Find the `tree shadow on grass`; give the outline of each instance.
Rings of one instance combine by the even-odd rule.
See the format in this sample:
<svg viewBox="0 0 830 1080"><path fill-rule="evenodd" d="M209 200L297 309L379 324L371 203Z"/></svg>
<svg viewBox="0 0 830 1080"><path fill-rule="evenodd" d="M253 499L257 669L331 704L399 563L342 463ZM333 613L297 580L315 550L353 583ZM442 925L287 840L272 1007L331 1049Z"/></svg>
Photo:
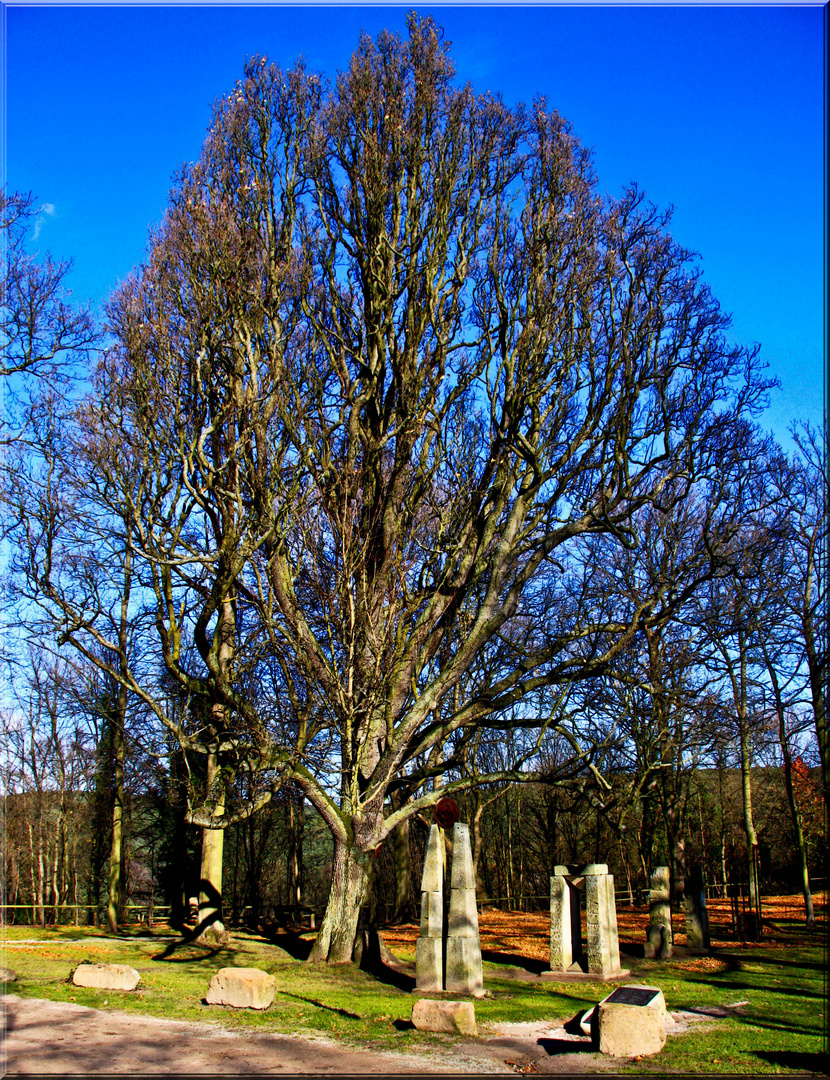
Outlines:
<svg viewBox="0 0 830 1080"><path fill-rule="evenodd" d="M364 941L360 961L360 968L381 983L409 993L415 989L416 979L411 973L411 965L404 964L389 948L383 940L382 935L376 931L367 931L364 936Z"/></svg>
<svg viewBox="0 0 830 1080"><path fill-rule="evenodd" d="M550 970L550 964L545 960L530 958L523 955L486 950L482 950L481 955L483 961L505 966L518 967L537 975Z"/></svg>
<svg viewBox="0 0 830 1080"><path fill-rule="evenodd" d="M285 997L313 1005L318 1008L337 1014L345 1018L360 1020L362 1017L358 1014L345 1009L329 1006L318 1000L285 991L285 990L279 991L281 997Z"/></svg>
<svg viewBox="0 0 830 1080"><path fill-rule="evenodd" d="M193 932L189 932L183 938L170 943L161 953L152 956L152 960L177 963L191 963L203 960L208 960L228 951L228 947L224 945L209 945L196 939L197 935ZM202 955L194 957L189 951L187 955L176 955L180 949L192 950L194 947L202 950Z"/></svg>
<svg viewBox="0 0 830 1080"><path fill-rule="evenodd" d="M821 972L825 971L825 965L821 962L802 961L797 959L791 960L778 957L768 958L761 954L748 952L742 955L713 949L712 955L718 959L728 962L730 966L739 969L742 964L751 963L762 963L777 967L790 967L807 971L811 970Z"/></svg>
<svg viewBox="0 0 830 1080"><path fill-rule="evenodd" d="M270 944L279 947L295 960L304 961L308 959L314 942L304 940L299 932L271 930L264 930L262 937Z"/></svg>

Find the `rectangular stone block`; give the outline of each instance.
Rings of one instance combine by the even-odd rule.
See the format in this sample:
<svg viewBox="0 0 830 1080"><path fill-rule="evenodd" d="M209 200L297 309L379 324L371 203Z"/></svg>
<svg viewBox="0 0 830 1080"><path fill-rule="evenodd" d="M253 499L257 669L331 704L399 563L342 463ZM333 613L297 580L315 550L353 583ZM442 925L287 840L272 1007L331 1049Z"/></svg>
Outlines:
<svg viewBox="0 0 830 1080"><path fill-rule="evenodd" d="M453 888L451 892L448 919L448 937L468 937L479 941L479 928L475 889L463 888Z"/></svg>
<svg viewBox="0 0 830 1080"><path fill-rule="evenodd" d="M421 900L420 937L431 937L440 939L443 935L443 894L439 892L423 892Z"/></svg>
<svg viewBox="0 0 830 1080"><path fill-rule="evenodd" d="M608 868L607 864L588 864L581 869L580 874L583 876L593 875L592 876L608 875Z"/></svg>
<svg viewBox="0 0 830 1080"><path fill-rule="evenodd" d="M414 1004L412 1014L412 1024L417 1030L474 1036L478 1034L473 1004L469 1002L441 1001L422 999Z"/></svg>
<svg viewBox="0 0 830 1080"><path fill-rule="evenodd" d="M612 971L620 969L618 926L616 912L614 879L613 875L608 874L606 878L606 886L607 918L609 942L609 954Z"/></svg>
<svg viewBox="0 0 830 1080"><path fill-rule="evenodd" d="M630 1057L654 1054L661 1050L666 1040L665 1023L666 1009L664 996L658 988L639 985L629 985L616 990L597 1006L598 1041L600 1052L616 1057Z"/></svg>
<svg viewBox="0 0 830 1080"><path fill-rule="evenodd" d="M208 1004L226 1005L237 1008L251 1008L260 1010L268 1008L274 1000L276 978L272 975L257 968L239 968L230 967L221 969L211 979L206 997Z"/></svg>
<svg viewBox="0 0 830 1080"><path fill-rule="evenodd" d="M79 965L73 973L72 980L74 985L84 987L132 991L141 979L138 971L129 965L113 963L93 964L85 963Z"/></svg>
<svg viewBox="0 0 830 1080"><path fill-rule="evenodd" d="M419 990L432 991L443 991L443 942L441 938L422 937L416 941L416 986Z"/></svg>
<svg viewBox="0 0 830 1080"><path fill-rule="evenodd" d="M550 966L552 971L567 971L573 961L570 889L564 876L556 875L550 879L551 896L550 905Z"/></svg>
<svg viewBox="0 0 830 1080"><path fill-rule="evenodd" d="M446 972L445 987L447 991L468 994L477 994L483 991L483 976L479 938L455 937L446 939Z"/></svg>
<svg viewBox="0 0 830 1080"><path fill-rule="evenodd" d="M612 962L610 945L611 931L609 923L609 902L607 886L608 875L591 875L585 877L585 884L587 936L586 949L589 973L606 976L619 967L618 952L616 966ZM614 921L616 930L616 917Z"/></svg>
<svg viewBox="0 0 830 1080"><path fill-rule="evenodd" d="M586 926L587 932L586 949L589 973L606 974L610 969L610 958L607 947L607 906L602 884L603 878L592 876L586 879L585 899L586 903Z"/></svg>

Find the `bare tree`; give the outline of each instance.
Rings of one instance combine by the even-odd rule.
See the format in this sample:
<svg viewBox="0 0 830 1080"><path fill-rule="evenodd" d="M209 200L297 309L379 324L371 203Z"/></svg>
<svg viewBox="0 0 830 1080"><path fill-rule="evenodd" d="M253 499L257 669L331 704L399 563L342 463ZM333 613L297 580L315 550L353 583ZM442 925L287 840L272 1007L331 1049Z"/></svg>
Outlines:
<svg viewBox="0 0 830 1080"><path fill-rule="evenodd" d="M782 622L778 637L788 640L795 668L806 668L807 684L821 766L825 805L830 808L830 747L827 727L826 700L828 651L828 562L828 483L826 445L822 445L821 433L806 425L792 430L797 449L791 461L780 459L775 474L780 500L781 543L783 559L769 567L776 580L770 582Z"/></svg>
<svg viewBox="0 0 830 1080"><path fill-rule="evenodd" d="M114 672L191 751L208 756L208 794L190 818L212 833L263 805L288 778L300 786L335 838L332 889L312 958L339 962L352 958L373 853L390 831L446 794L483 783L542 775L530 765L548 727L568 738L575 760L591 753L559 720L557 687L604 671L644 627L673 608L653 591L619 610L610 596L597 605L580 585L580 556L592 535L622 548L640 545L636 515L671 487L675 506L718 478L745 416L764 399L755 353L726 343L727 319L702 281L693 256L670 239L668 220L632 188L616 201L599 196L589 156L563 119L540 102L527 111L455 86L448 51L432 21L410 17L408 38L364 38L332 90L301 66L288 73L255 58L230 96L219 103L201 159L180 176L147 260L109 305L115 345L80 424L76 450L106 476L119 505L96 489L99 507L123 522L157 635L151 651L201 710L196 729L173 724L140 670ZM461 755L483 723L495 731L528 729L521 756L494 774L460 776ZM42 549L29 559L40 591L78 647L99 633L77 597L70 608L54 559L44 577ZM246 804L230 807L231 781L243 768L260 779ZM202 877L216 886L220 839ZM412 794L395 809L387 801L401 784Z"/></svg>
<svg viewBox="0 0 830 1080"><path fill-rule="evenodd" d="M81 361L95 343L96 337L90 313L69 303L66 279L71 267L70 262L53 260L48 253L41 257L29 250L40 209L31 195L0 191L0 243L4 252L0 280L0 389L4 398L0 412L0 439L7 442L17 434L21 418L14 416L13 402L29 392L33 384L49 383L60 377L69 362Z"/></svg>

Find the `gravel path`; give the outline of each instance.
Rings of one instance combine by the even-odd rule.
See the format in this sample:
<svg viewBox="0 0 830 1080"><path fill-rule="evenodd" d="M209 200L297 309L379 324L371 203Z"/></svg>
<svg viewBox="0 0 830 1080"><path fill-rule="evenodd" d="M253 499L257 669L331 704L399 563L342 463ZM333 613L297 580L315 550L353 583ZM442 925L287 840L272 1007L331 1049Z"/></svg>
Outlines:
<svg viewBox="0 0 830 1080"><path fill-rule="evenodd" d="M104 1073L236 1074L388 1074L508 1074L527 1071L546 1073L601 1072L613 1064L590 1052L586 1041L567 1034L557 1023L509 1024L482 1028L479 1039L447 1040L447 1046L425 1048L416 1055L356 1049L323 1037L241 1033L211 1023L174 1021L85 1007L77 1004L25 998L10 994L0 997L5 1020L5 1034L0 1063L7 1074L71 1075Z"/></svg>
<svg viewBox="0 0 830 1080"><path fill-rule="evenodd" d="M226 1075L292 1074L421 1075L460 1074L485 1075L519 1073L562 1074L615 1072L621 1062L592 1052L588 1040L566 1033L560 1021L481 1025L479 1039L447 1040L446 1046L424 1048L416 1054L350 1048L329 1038L230 1031L215 1023L174 1021L7 994L0 996L0 1005L5 1019L3 1044L0 1053L0 1074L87 1075L132 1073ZM697 1021L711 1021L728 1010L712 1010L706 1014L675 1013L667 1034L679 1034Z"/></svg>

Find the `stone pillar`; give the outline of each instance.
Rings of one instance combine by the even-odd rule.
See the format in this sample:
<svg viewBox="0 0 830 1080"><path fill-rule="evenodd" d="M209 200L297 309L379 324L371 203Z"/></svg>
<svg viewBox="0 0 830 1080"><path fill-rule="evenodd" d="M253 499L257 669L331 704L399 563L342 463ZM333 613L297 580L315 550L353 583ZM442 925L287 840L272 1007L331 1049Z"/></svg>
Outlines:
<svg viewBox="0 0 830 1080"><path fill-rule="evenodd" d="M453 842L448 923L446 946L446 990L475 995L483 992L483 978L476 899L475 881L468 825L456 822L453 827Z"/></svg>
<svg viewBox="0 0 830 1080"><path fill-rule="evenodd" d="M685 925L688 948L698 951L708 951L710 947L710 941L708 917L701 865L694 865L686 881L686 890L684 903L685 911Z"/></svg>
<svg viewBox="0 0 830 1080"><path fill-rule="evenodd" d="M620 970L618 939L613 876L608 873L607 864L591 864L584 868L587 933L587 945L588 972L606 977Z"/></svg>
<svg viewBox="0 0 830 1080"><path fill-rule="evenodd" d="M550 878L550 967L552 971L567 971L573 962L570 890L569 885L564 876L556 875Z"/></svg>
<svg viewBox="0 0 830 1080"><path fill-rule="evenodd" d="M552 971L566 971L580 969L582 957L581 916L581 890L585 886L577 868L564 865L556 865L551 880L551 902L550 963Z"/></svg>
<svg viewBox="0 0 830 1080"><path fill-rule="evenodd" d="M671 956L673 942L670 899L670 869L666 866L655 867L651 877L649 911L650 922L644 952L644 957L665 959Z"/></svg>
<svg viewBox="0 0 830 1080"><path fill-rule="evenodd" d="M443 890L444 872L444 840L442 831L436 823L430 829L425 857L421 888L421 906L420 935L416 944L416 987L420 990L443 990L443 932L444 910Z"/></svg>

